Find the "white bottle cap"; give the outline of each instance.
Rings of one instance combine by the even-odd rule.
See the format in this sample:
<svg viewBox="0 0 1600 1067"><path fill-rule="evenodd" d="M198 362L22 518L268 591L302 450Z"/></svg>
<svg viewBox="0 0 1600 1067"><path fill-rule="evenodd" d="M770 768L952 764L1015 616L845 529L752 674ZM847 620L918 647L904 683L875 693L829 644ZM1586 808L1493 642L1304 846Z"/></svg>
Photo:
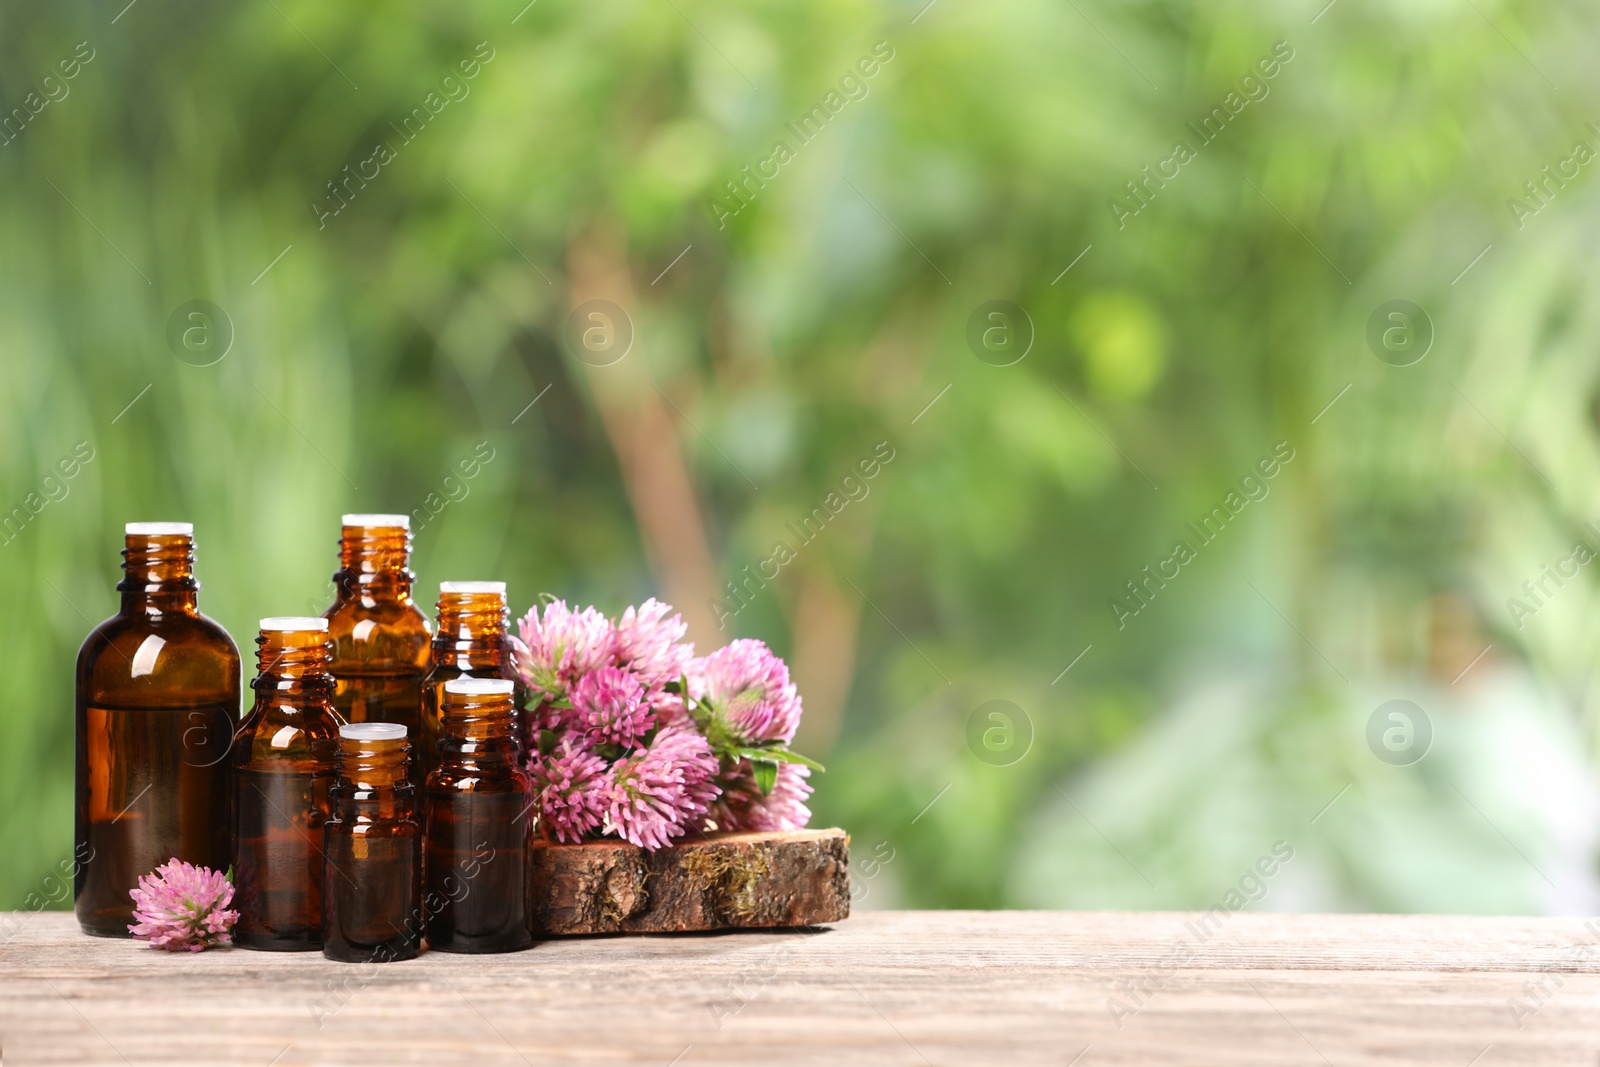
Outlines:
<svg viewBox="0 0 1600 1067"><path fill-rule="evenodd" d="M400 528L409 529L409 516L401 514L377 514L353 513L342 515L342 525L349 527L380 528Z"/></svg>
<svg viewBox="0 0 1600 1067"><path fill-rule="evenodd" d="M260 629L264 631L285 632L307 632L311 631L324 632L328 631L328 619L321 617L268 617L260 620Z"/></svg>
<svg viewBox="0 0 1600 1067"><path fill-rule="evenodd" d="M440 594L506 594L506 583L502 581L446 581L440 583Z"/></svg>
<svg viewBox="0 0 1600 1067"><path fill-rule="evenodd" d="M368 723L347 723L340 726L340 737L364 741L385 741L406 739L408 730L404 725L396 723L370 722Z"/></svg>
<svg viewBox="0 0 1600 1067"><path fill-rule="evenodd" d="M193 524L181 522L134 522L125 524L125 535L156 536L173 536L186 535L193 536Z"/></svg>
<svg viewBox="0 0 1600 1067"><path fill-rule="evenodd" d="M510 696L514 690L514 683L508 680L494 679L460 678L445 682L444 689L446 693L475 696Z"/></svg>

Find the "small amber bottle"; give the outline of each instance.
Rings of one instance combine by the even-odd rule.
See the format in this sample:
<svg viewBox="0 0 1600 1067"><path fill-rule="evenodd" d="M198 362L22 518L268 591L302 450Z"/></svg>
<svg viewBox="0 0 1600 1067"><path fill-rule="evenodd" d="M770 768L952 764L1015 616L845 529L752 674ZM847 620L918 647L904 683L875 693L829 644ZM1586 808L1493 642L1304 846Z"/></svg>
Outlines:
<svg viewBox="0 0 1600 1067"><path fill-rule="evenodd" d="M191 523L129 523L126 527L120 611L91 632L80 649L76 667L76 844L75 911L84 933L127 938L133 918L130 894L139 878L173 858L223 871L230 864L231 784L229 749L240 711L240 656L226 630L198 611Z"/></svg>
<svg viewBox="0 0 1600 1067"><path fill-rule="evenodd" d="M504 680L458 679L444 683L443 730L440 766L429 775L426 788L426 875L429 947L445 952L488 953L516 951L532 945L525 880L531 782L517 763L513 713L513 683Z"/></svg>
<svg viewBox="0 0 1600 1067"><path fill-rule="evenodd" d="M408 776L409 746L404 726L388 723L343 724L340 729L340 776L330 794L330 817L324 828L325 871L322 920L323 952L327 958L350 962L385 962L418 956L424 924L421 890L422 833L416 817L416 791Z"/></svg>
<svg viewBox="0 0 1600 1067"><path fill-rule="evenodd" d="M512 645L508 633L508 611L505 582L441 582L437 608L437 623L432 643L429 670L422 683L420 759L425 778L439 763L438 745L442 735L443 687L447 681L462 677L514 680L511 659Z"/></svg>
<svg viewBox="0 0 1600 1067"><path fill-rule="evenodd" d="M233 942L245 948L287 951L320 948L324 867L322 837L329 806L328 791L337 774L338 718L332 707L333 679L327 670L331 654L326 618L280 617L261 619L254 707L241 726L234 741L234 901L240 917L233 931Z"/></svg>
<svg viewBox="0 0 1600 1067"><path fill-rule="evenodd" d="M331 671L336 681L334 706L346 722L393 722L406 726L413 744L420 743L419 718L421 680L428 667L430 636L426 617L411 600L414 575L407 569L410 549L409 517L402 515L373 515L345 514L341 540L341 569L332 576L337 588L336 601L325 613L333 646ZM414 782L421 784L420 768L413 764Z"/></svg>

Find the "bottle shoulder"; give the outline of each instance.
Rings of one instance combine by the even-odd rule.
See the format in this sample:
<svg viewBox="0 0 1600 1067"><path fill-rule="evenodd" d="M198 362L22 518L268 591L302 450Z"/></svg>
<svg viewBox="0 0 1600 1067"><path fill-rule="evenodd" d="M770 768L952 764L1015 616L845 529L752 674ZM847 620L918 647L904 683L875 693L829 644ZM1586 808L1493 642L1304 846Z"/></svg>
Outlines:
<svg viewBox="0 0 1600 1067"><path fill-rule="evenodd" d="M81 697L114 700L119 696L135 703L150 703L152 698L168 696L182 703L231 701L237 715L241 686L239 653L227 630L199 613L165 612L148 614L118 613L93 628L79 649L77 675Z"/></svg>
<svg viewBox="0 0 1600 1067"><path fill-rule="evenodd" d="M425 783L425 792L430 795L477 794L524 794L532 792L532 780L526 772L513 764L496 763L488 765L443 765L430 772Z"/></svg>
<svg viewBox="0 0 1600 1067"><path fill-rule="evenodd" d="M511 665L509 654L491 652L455 653L441 654L436 644L429 661L428 669L424 679L425 683L438 684L461 678L519 681Z"/></svg>
<svg viewBox="0 0 1600 1067"><path fill-rule="evenodd" d="M336 746L342 719L328 702L288 703L258 700L241 722L236 734L239 743L252 744L258 740L276 747L287 747L293 742L317 742Z"/></svg>
<svg viewBox="0 0 1600 1067"><path fill-rule="evenodd" d="M240 655L237 644L227 630L220 623L203 613L197 611L194 615L189 617L196 626L198 631L207 635L220 646L225 646L232 654L234 658L238 659Z"/></svg>
<svg viewBox="0 0 1600 1067"><path fill-rule="evenodd" d="M392 667L426 670L433 636L425 615L409 600L352 597L336 601L323 615L329 622L328 634L333 647L333 666L335 670L353 664L373 668Z"/></svg>
<svg viewBox="0 0 1600 1067"><path fill-rule="evenodd" d="M431 641L432 631L427 617L411 598L364 596L358 591L356 596L338 598L321 615L330 622L330 632L337 628L352 629L362 621L372 621L399 630L427 633Z"/></svg>
<svg viewBox="0 0 1600 1067"><path fill-rule="evenodd" d="M91 630L80 648L80 656L100 654L108 645L123 649L136 648L151 636L159 637L164 645L219 656L239 663L240 657L237 645L223 626L203 614L180 612L122 613L109 617Z"/></svg>
<svg viewBox="0 0 1600 1067"><path fill-rule="evenodd" d="M379 814L367 810L342 807L336 801L331 807L324 831L332 835L347 835L372 839L390 839L421 838L421 823L412 812L407 811Z"/></svg>

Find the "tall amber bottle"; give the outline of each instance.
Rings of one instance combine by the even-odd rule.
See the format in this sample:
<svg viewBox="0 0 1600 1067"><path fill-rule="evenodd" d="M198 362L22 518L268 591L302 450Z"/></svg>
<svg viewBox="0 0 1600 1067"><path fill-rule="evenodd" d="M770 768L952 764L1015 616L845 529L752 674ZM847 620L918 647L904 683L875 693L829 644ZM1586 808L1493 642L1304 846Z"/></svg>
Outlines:
<svg viewBox="0 0 1600 1067"><path fill-rule="evenodd" d="M331 654L327 620L320 617L282 617L261 619L254 706L239 729L233 746L235 907L240 915L233 932L234 943L247 948L284 951L314 950L320 947L324 866L322 839L329 806L328 792L336 775L339 720L332 704L334 681L328 670Z"/></svg>
<svg viewBox="0 0 1600 1067"><path fill-rule="evenodd" d="M418 956L424 924L421 889L422 837L416 809L416 790L408 775L410 749L403 726L389 723L344 724L340 729L340 776L330 795L330 817L324 828L323 953L327 958L350 962L385 962Z"/></svg>
<svg viewBox="0 0 1600 1067"><path fill-rule="evenodd" d="M76 667L76 843L75 912L84 933L125 938L133 920L130 893L141 876L172 858L225 871L230 859L231 766L228 752L240 711L240 656L226 630L198 611L191 523L129 523L126 527L120 611L91 632L80 649Z"/></svg>
<svg viewBox="0 0 1600 1067"><path fill-rule="evenodd" d="M514 680L511 639L508 634L508 611L505 582L441 582L437 608L437 616L428 672L422 683L421 710L421 739L418 752L424 778L439 764L438 744L442 736L443 692L444 683L462 677Z"/></svg>
<svg viewBox="0 0 1600 1067"><path fill-rule="evenodd" d="M420 744L419 716L421 682L429 661L430 634L426 617L412 602L413 573L407 568L411 541L407 515L344 515L341 542L341 569L333 576L337 587L336 601L325 613L333 646L331 671L336 681L334 706L346 722L392 722L406 726L413 746ZM413 760L414 781L420 785L421 771Z"/></svg>
<svg viewBox="0 0 1600 1067"><path fill-rule="evenodd" d="M440 765L426 779L426 845L427 937L431 949L448 952L489 953L516 951L532 945L526 889L526 853L532 789L528 775L517 765L512 685L511 681L461 678L444 683L443 730Z"/></svg>

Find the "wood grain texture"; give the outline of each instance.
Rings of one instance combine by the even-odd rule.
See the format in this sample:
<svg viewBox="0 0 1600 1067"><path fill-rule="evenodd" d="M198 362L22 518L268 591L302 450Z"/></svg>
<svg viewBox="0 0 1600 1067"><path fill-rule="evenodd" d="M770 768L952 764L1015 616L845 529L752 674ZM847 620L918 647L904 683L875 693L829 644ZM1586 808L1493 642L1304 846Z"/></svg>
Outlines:
<svg viewBox="0 0 1600 1067"><path fill-rule="evenodd" d="M653 933L811 925L836 922L848 917L850 901L848 835L837 829L767 833L714 834L652 853L616 840L567 845L536 845L529 854L529 901L536 931L545 935L581 935L622 932Z"/></svg>
<svg viewBox="0 0 1600 1067"><path fill-rule="evenodd" d="M329 963L318 956L216 950L196 955L159 953L137 943L83 938L67 913L30 914L0 951L0 1036L6 1067L34 1063L220 1063L262 1067L312 1063L521 1065L876 1064L1186 1065L1596 1065L1600 1037L1600 951L1580 920L1552 919L1237 914L1207 928L1186 913L860 913L828 930L555 939L513 955L469 957L438 954L379 967ZM1114 1018L1116 1002L1135 1009Z"/></svg>

